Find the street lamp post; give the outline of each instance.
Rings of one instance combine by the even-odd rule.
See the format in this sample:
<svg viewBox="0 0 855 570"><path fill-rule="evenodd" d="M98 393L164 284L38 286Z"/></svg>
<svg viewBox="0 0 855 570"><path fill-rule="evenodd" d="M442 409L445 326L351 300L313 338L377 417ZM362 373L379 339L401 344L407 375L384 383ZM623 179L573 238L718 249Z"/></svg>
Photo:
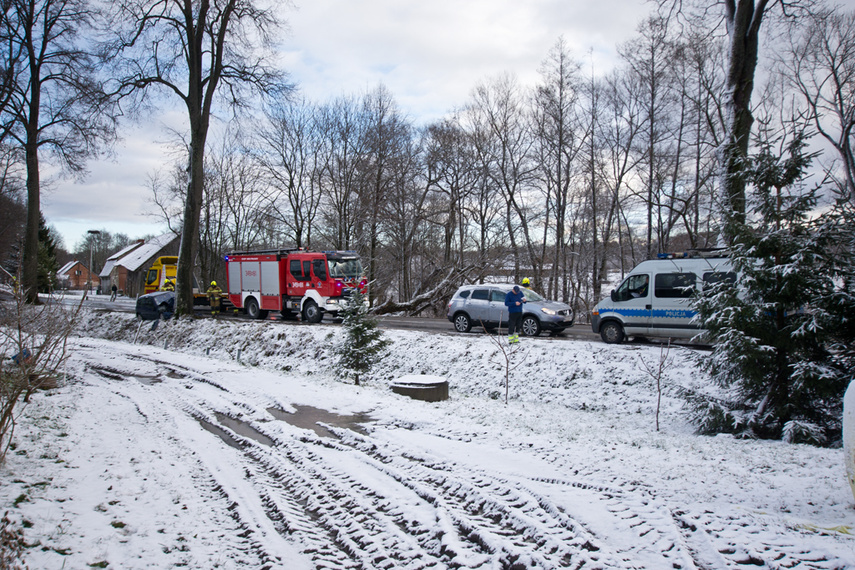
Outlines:
<svg viewBox="0 0 855 570"><path fill-rule="evenodd" d="M94 242L96 238L101 232L97 230L88 230L88 232L92 237L90 240L90 260L88 271L88 282L87 291L91 292L92 284L93 258L93 250Z"/></svg>

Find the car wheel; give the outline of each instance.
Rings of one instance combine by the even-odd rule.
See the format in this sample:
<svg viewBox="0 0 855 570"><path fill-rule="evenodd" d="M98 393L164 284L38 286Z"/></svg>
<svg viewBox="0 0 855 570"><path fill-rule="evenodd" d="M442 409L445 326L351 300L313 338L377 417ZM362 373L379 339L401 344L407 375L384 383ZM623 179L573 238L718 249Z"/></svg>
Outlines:
<svg viewBox="0 0 855 570"><path fill-rule="evenodd" d="M323 314L317 304L312 301L307 301L303 309L303 320L310 323L315 324L320 323L322 319Z"/></svg>
<svg viewBox="0 0 855 570"><path fill-rule="evenodd" d="M258 302L253 298L251 297L246 300L245 306L245 311L249 318L253 319L257 319L261 318L261 311Z"/></svg>
<svg viewBox="0 0 855 570"><path fill-rule="evenodd" d="M467 314L463 313L457 313L454 318L454 326L457 331L463 333L470 332L472 325L471 320Z"/></svg>
<svg viewBox="0 0 855 570"><path fill-rule="evenodd" d="M601 326L600 334L603 341L610 344L620 344L624 339L624 332L620 324L614 321L608 321Z"/></svg>
<svg viewBox="0 0 855 570"><path fill-rule="evenodd" d="M540 334L541 330L541 326L539 321L536 317L529 315L524 316L522 321L521 326L522 333L526 336L536 337Z"/></svg>

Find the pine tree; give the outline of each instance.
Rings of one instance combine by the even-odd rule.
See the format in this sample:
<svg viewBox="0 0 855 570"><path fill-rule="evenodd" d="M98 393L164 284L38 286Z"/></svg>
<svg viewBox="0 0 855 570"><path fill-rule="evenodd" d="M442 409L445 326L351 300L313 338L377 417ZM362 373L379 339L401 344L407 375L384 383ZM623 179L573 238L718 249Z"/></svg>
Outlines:
<svg viewBox="0 0 855 570"><path fill-rule="evenodd" d="M738 238L730 251L732 264L741 276L735 285L723 283L701 294L696 304L701 320L714 342L713 355L703 363L715 382L728 389L728 401L696 398L692 401L699 430L704 433L731 432L745 437L778 438L793 442L829 443L839 437L842 397L850 376L833 357L835 325L842 315L821 308L822 299L833 299L838 288L833 273L829 270L828 231L821 231L826 220L810 220L809 215L817 203L818 188L805 188L802 182L813 157L805 153L806 137L802 132L794 136L781 157L773 151L773 141L761 141L759 154L752 158L750 168L752 217L739 227Z"/></svg>
<svg viewBox="0 0 855 570"><path fill-rule="evenodd" d="M38 242L38 259L37 288L40 293L50 293L56 286L56 273L59 267L56 257L57 242L51 230L47 225L43 215L40 212L39 217Z"/></svg>
<svg viewBox="0 0 855 570"><path fill-rule="evenodd" d="M347 378L353 378L355 384L360 385L360 379L366 375L376 363L382 359L386 352L390 341L382 338L383 332L379 329L377 320L369 315L365 295L356 287L346 303L345 308L342 312L344 334L335 347L341 376Z"/></svg>

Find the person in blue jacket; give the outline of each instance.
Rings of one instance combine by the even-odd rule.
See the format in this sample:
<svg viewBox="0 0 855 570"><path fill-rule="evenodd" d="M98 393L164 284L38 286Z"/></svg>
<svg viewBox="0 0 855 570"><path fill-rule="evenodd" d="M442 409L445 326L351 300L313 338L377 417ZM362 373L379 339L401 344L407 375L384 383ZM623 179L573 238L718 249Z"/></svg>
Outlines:
<svg viewBox="0 0 855 570"><path fill-rule="evenodd" d="M525 296L518 285L514 285L513 289L507 293L505 300L505 304L508 308L509 313L508 326L508 343L519 343L519 332L522 316L523 305L526 301Z"/></svg>

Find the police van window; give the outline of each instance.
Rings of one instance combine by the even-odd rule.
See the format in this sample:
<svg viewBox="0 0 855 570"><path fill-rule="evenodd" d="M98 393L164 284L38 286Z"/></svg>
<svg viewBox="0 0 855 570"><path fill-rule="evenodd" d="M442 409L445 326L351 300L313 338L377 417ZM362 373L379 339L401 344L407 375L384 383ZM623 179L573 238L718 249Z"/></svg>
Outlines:
<svg viewBox="0 0 855 570"><path fill-rule="evenodd" d="M491 302L495 302L504 303L506 293L499 290L491 290Z"/></svg>
<svg viewBox="0 0 855 570"><path fill-rule="evenodd" d="M675 273L657 274L655 278L655 286L654 293L656 298L691 298L695 290L695 285L697 278L695 273Z"/></svg>
<svg viewBox="0 0 855 570"><path fill-rule="evenodd" d="M639 275L632 275L626 278L616 291L614 300L619 302L637 298L644 298L648 296L649 290L649 277L646 273Z"/></svg>
<svg viewBox="0 0 855 570"><path fill-rule="evenodd" d="M719 283L727 283L734 284L736 281L736 272L707 272L703 274L703 285L704 291Z"/></svg>
<svg viewBox="0 0 855 570"><path fill-rule="evenodd" d="M481 300L485 301L489 299L489 291L486 289L477 289L473 291L472 300Z"/></svg>

